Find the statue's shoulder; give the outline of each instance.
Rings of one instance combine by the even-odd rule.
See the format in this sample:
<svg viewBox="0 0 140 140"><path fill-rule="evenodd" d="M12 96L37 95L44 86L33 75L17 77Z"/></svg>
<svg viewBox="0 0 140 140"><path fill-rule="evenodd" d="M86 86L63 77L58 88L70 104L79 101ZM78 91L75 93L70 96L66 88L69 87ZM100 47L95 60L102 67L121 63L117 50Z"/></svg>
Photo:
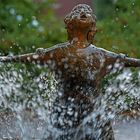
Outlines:
<svg viewBox="0 0 140 140"><path fill-rule="evenodd" d="M100 52L105 53L107 51L105 49L94 46L96 45L90 44L88 47L89 51L92 51L96 53L96 52Z"/></svg>
<svg viewBox="0 0 140 140"><path fill-rule="evenodd" d="M102 48L94 46L96 45L90 44L90 46L89 47L95 50L105 52L108 51Z"/></svg>
<svg viewBox="0 0 140 140"><path fill-rule="evenodd" d="M107 54L109 54L112 53L110 54L114 53L115 55L115 53L107 50L103 48L97 47L95 45L91 44L90 47L91 47L98 52L101 52Z"/></svg>
<svg viewBox="0 0 140 140"><path fill-rule="evenodd" d="M49 48L45 48L44 50L44 48L40 48L36 49L36 54L42 55L47 53L50 52L54 52L60 50L60 51L68 47L69 46L69 42L67 42L63 43L57 44Z"/></svg>
<svg viewBox="0 0 140 140"><path fill-rule="evenodd" d="M118 54L114 52L107 50L103 48L100 48L96 47L97 52L100 52L101 53L108 58L116 58L125 57L125 55L123 54Z"/></svg>
<svg viewBox="0 0 140 140"><path fill-rule="evenodd" d="M93 54L97 55L98 54L99 54L106 57L107 58L115 58L122 57L122 55L118 54L115 53L107 50L103 48L97 47L92 44L90 45L91 51L89 51Z"/></svg>
<svg viewBox="0 0 140 140"><path fill-rule="evenodd" d="M62 50L67 48L68 46L69 48L70 43L68 42L63 42L65 43L61 43L56 45L52 47L53 50L57 49L61 49Z"/></svg>

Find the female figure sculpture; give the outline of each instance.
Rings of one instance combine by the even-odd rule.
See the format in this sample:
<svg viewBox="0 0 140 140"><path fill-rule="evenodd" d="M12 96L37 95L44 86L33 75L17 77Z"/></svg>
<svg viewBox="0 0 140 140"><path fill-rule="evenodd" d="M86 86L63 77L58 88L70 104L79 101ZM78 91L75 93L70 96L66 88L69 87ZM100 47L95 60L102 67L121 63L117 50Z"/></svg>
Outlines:
<svg viewBox="0 0 140 140"><path fill-rule="evenodd" d="M56 45L51 48L47 49L39 49L34 53L15 56L6 56L0 57L0 62L18 62L44 64L54 73L55 78L58 82L59 88L62 94L56 98L52 107L52 113L51 117L54 119L52 123L53 127L60 129L63 133L57 139L73 139L76 132L69 132L70 128L74 130L78 129L82 122L84 118L94 110L94 101L96 101L100 95L99 94L101 80L112 70L116 62L125 67L140 67L140 60L132 58L127 57L121 54L117 54L103 49L95 47L92 43L92 40L96 32L96 18L91 8L87 5L83 4L80 4L73 8L71 12L66 16L64 21L65 23L68 35L68 42ZM96 139L99 140L113 140L114 138L111 126L110 121L107 121L104 126L100 127L100 134L93 134L95 130L89 129L93 132L88 131L85 135L81 137L80 134L77 134L79 140L87 139L92 140ZM87 127L93 128L89 123ZM71 113L68 112L70 107ZM98 129L98 125L95 129ZM60 107L58 110L58 106Z"/></svg>

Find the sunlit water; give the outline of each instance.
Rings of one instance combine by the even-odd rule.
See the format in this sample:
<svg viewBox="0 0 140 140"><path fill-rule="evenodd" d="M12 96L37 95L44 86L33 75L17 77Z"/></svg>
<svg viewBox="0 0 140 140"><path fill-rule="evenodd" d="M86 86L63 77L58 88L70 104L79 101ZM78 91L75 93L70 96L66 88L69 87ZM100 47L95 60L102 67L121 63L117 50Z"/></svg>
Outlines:
<svg viewBox="0 0 140 140"><path fill-rule="evenodd" d="M108 120L112 120L112 124L114 129L115 138L119 140L131 139L133 135L133 140L139 140L140 136L139 131L140 125L138 118L135 121L127 117L122 125L122 118L116 115L120 112L129 108L137 108L140 104L140 72L132 72L129 68L122 71L116 76L114 76L118 68L112 71L113 78L107 78L106 84L105 84L101 94L95 104L95 110L82 120L83 121L79 127L77 128L62 130L56 128L51 124L55 124L55 115L49 115L52 113L50 108L54 105L53 102L58 97L56 96L61 96L61 92L57 88L57 82L53 77L50 72L44 72L40 66L35 66L34 68L30 69L24 65L19 65L1 64L0 67L1 72L0 75L0 125L0 139L16 139L31 140L33 139L38 140L42 140L46 139L49 140L50 136L55 140L58 139L64 139L59 137L64 133L75 134L73 139L80 140L84 135L88 133L96 136L97 138L100 132L96 132L95 128L100 127ZM70 115L73 113L70 105L68 108L63 110L67 112L66 114ZM97 122L97 115L101 115L101 120ZM66 118L67 124L71 125L72 122ZM94 124L91 128L86 126L90 123ZM56 110L60 111L63 107L59 109L59 103ZM63 117L58 121L63 123ZM71 139L68 135L67 139ZM76 118L76 112L74 112L75 116Z"/></svg>

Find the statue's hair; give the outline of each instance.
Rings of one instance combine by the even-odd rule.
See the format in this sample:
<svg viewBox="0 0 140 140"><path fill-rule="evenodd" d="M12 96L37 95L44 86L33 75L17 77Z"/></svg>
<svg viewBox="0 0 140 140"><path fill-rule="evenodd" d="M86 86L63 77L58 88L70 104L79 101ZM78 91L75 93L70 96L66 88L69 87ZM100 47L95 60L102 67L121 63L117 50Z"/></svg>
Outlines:
<svg viewBox="0 0 140 140"><path fill-rule="evenodd" d="M75 6L69 14L65 17L64 21L67 29L68 34L68 38L70 41L73 37L74 32L78 29L79 29L85 33L87 32L87 38L88 42L90 42L91 43L94 36L96 32L96 18L95 14L94 14L92 9L88 5L84 4L80 4L76 6ZM90 19L86 22L82 22L82 19L80 22L80 18L87 18L87 16L90 16Z"/></svg>
<svg viewBox="0 0 140 140"><path fill-rule="evenodd" d="M93 10L90 8L91 7L85 4L80 4L76 6L75 6L69 14L67 15L66 16L64 20L65 24L70 24L68 23L76 17L80 15L80 13L83 13L92 15L93 18L96 22L96 17L94 13L93 14Z"/></svg>

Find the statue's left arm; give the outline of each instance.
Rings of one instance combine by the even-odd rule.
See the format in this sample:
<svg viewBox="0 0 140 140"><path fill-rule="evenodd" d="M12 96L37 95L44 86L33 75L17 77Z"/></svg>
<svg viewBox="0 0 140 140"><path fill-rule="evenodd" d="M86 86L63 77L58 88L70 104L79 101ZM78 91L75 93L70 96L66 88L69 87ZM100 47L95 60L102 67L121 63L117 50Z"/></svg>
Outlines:
<svg viewBox="0 0 140 140"><path fill-rule="evenodd" d="M125 58L121 58L120 61L125 64L123 65L126 67L140 67L140 59L133 58L127 57L123 57Z"/></svg>
<svg viewBox="0 0 140 140"><path fill-rule="evenodd" d="M108 63L109 64L114 64L116 62L122 63L124 66L125 67L140 67L140 59L133 58L129 57L124 54L119 54L104 50L106 60Z"/></svg>

